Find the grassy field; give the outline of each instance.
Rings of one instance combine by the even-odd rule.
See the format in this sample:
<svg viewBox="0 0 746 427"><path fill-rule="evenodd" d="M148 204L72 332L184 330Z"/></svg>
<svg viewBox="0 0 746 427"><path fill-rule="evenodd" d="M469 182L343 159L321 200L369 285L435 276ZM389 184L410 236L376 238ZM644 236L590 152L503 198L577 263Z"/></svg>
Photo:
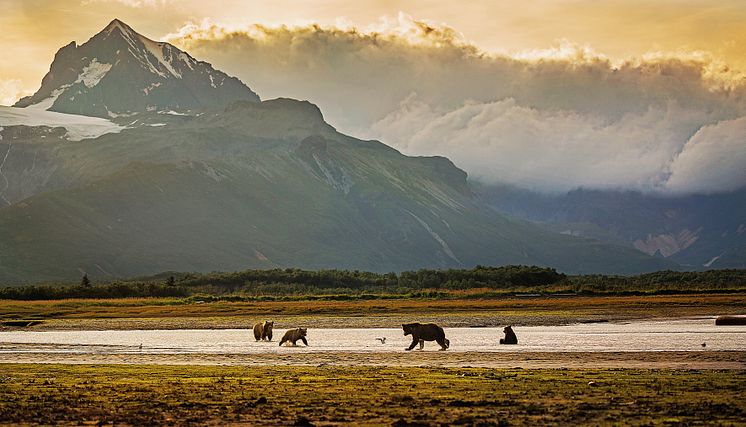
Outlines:
<svg viewBox="0 0 746 427"><path fill-rule="evenodd" d="M0 422L7 424L25 423L102 424L210 424L243 423L250 425L339 425L353 424L409 426L424 425L491 425L606 424L657 425L746 424L746 371L602 370L542 370L454 368L350 367L269 367L73 365L0 364Z"/></svg>
<svg viewBox="0 0 746 427"><path fill-rule="evenodd" d="M295 324L302 323L314 327L396 327L402 320L435 321L447 326L496 326L508 324L521 325L548 325L587 321L616 320L639 318L701 316L746 313L746 294L694 295L530 297L469 298L447 300L435 299L332 301L270 301L266 302L246 301L239 302L217 301L200 303L190 299L166 299L144 298L102 300L0 301L0 323L22 320L41 320L35 329L54 328L83 329L193 328L206 327L219 328L244 327L256 320L274 319L278 328L284 323Z"/></svg>

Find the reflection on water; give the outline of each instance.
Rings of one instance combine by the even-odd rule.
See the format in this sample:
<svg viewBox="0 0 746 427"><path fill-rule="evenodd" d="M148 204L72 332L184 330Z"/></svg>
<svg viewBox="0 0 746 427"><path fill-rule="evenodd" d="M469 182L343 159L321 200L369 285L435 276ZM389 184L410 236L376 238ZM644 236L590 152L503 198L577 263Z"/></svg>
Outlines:
<svg viewBox="0 0 746 427"><path fill-rule="evenodd" d="M278 341L286 330L274 329L274 342L256 342L250 329L196 330L57 331L43 332L20 331L0 332L0 353L38 353L42 352L96 354L154 353L167 354L192 353L219 354L277 353L338 351L361 352L400 352L411 343L411 338L403 336L401 329L308 329L309 347L278 347ZM643 321L619 323L580 324L560 326L513 327L519 339L519 345L504 346L497 343L503 335L501 328L445 328L446 334L451 343L450 351L458 352L543 351L557 352L594 351L600 352L619 351L682 351L727 350L746 351L746 326L714 326L714 319L686 319L688 320ZM439 347L435 342L426 342L425 351L436 351ZM375 338L386 338L384 345Z"/></svg>

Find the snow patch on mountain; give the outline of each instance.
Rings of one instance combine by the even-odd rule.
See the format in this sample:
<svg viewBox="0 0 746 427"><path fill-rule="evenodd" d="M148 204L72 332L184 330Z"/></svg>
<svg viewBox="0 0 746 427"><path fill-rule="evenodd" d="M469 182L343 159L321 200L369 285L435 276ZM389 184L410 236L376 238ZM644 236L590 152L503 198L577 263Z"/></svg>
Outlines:
<svg viewBox="0 0 746 427"><path fill-rule="evenodd" d="M147 95L154 89L162 85L162 83L161 82L157 82L152 84L147 87L142 89L143 92Z"/></svg>
<svg viewBox="0 0 746 427"><path fill-rule="evenodd" d="M37 108L39 104L37 104L32 107L22 108L0 106L0 125L5 126L15 126L19 125L34 126L62 127L67 130L66 140L74 141L95 138L108 133L118 133L125 128L108 120L100 118L47 111Z"/></svg>
<svg viewBox="0 0 746 427"><path fill-rule="evenodd" d="M723 252L719 255L714 257L710 260L702 265L705 267L709 267L712 266L715 262L725 254L725 252Z"/></svg>
<svg viewBox="0 0 746 427"><path fill-rule="evenodd" d="M633 246L637 249L649 255L653 255L658 252L665 257L671 256L687 248L696 242L699 238L701 228L693 231L688 229L681 230L679 233L674 233L654 235L648 235L646 239L638 239L633 242Z"/></svg>
<svg viewBox="0 0 746 427"><path fill-rule="evenodd" d="M114 20L104 31L107 35L111 35L114 30L118 30L129 45L129 50L146 68L164 78L168 78L168 74L180 79L183 77L181 72L174 66L174 60L186 65L190 70L194 70L194 64L196 61L192 57L169 44L164 42L157 42L141 35L133 30L125 24L118 20ZM144 46L145 52L139 47ZM169 73L167 74L163 69Z"/></svg>
<svg viewBox="0 0 746 427"><path fill-rule="evenodd" d="M419 222L419 223L428 233L441 247L446 255L461 265L461 261L455 256L448 244L442 239L440 235L435 232L428 224L416 215L410 211L406 210L413 218Z"/></svg>
<svg viewBox="0 0 746 427"><path fill-rule="evenodd" d="M166 43L161 43L152 41L144 37L139 38L146 48L158 61L162 65L174 76L180 79L182 78L182 74L174 68L171 62L173 58L172 46ZM168 53L169 59L165 59L164 51Z"/></svg>
<svg viewBox="0 0 746 427"><path fill-rule="evenodd" d="M11 204L5 196L5 194L10 186L10 182L5 175L2 170L7 160L11 150L13 146L12 143L8 143L8 148L0 164L0 177L2 177L4 186L3 187L2 192L0 192L0 199L9 206ZM1 131L4 128L0 128Z"/></svg>
<svg viewBox="0 0 746 427"><path fill-rule="evenodd" d="M194 65L192 64L196 62L195 58L190 57L187 53L183 52L179 52L179 53L178 57L185 63L190 70L194 70Z"/></svg>
<svg viewBox="0 0 746 427"><path fill-rule="evenodd" d="M65 90L72 85L64 85L59 88L54 90L49 97L37 103L28 106L26 109L33 110L41 111L45 111L51 108L57 99Z"/></svg>
<svg viewBox="0 0 746 427"><path fill-rule="evenodd" d="M125 24L118 20L113 20L103 32L110 37L115 30L119 32L128 45L128 50L133 56L139 60L142 65L161 77L166 78L167 74L156 65L160 64L174 76L181 78L181 74L176 71L171 64L166 61L163 54L164 44L155 42L137 33ZM144 46L146 51L143 51L139 45ZM155 59L156 63L151 62L151 57Z"/></svg>
<svg viewBox="0 0 746 427"><path fill-rule="evenodd" d="M75 83L83 83L86 87L91 88L97 85L113 66L111 64L101 63L95 58L82 71Z"/></svg>

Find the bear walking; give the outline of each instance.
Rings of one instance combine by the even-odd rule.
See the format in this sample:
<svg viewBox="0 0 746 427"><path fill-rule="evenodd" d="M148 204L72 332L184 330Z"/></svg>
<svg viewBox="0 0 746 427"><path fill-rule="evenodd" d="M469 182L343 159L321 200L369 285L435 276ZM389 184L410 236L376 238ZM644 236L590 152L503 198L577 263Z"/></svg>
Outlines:
<svg viewBox="0 0 746 427"><path fill-rule="evenodd" d="M282 346L286 342L291 342L295 346L298 340L302 341L308 347L308 343L306 339L307 329L305 328L297 328L295 329L291 329L286 332L281 340L279 345Z"/></svg>

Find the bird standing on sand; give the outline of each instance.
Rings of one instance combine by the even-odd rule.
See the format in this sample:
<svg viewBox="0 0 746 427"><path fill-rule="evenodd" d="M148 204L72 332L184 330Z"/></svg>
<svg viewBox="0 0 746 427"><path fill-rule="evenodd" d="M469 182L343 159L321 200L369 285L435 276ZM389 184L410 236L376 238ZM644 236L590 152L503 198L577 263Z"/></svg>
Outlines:
<svg viewBox="0 0 746 427"><path fill-rule="evenodd" d="M139 346L139 351L142 351L142 342Z"/></svg>
<svg viewBox="0 0 746 427"><path fill-rule="evenodd" d="M385 344L386 338L384 337L379 337L381 338L376 338L376 340L378 340L382 343L380 344Z"/></svg>

